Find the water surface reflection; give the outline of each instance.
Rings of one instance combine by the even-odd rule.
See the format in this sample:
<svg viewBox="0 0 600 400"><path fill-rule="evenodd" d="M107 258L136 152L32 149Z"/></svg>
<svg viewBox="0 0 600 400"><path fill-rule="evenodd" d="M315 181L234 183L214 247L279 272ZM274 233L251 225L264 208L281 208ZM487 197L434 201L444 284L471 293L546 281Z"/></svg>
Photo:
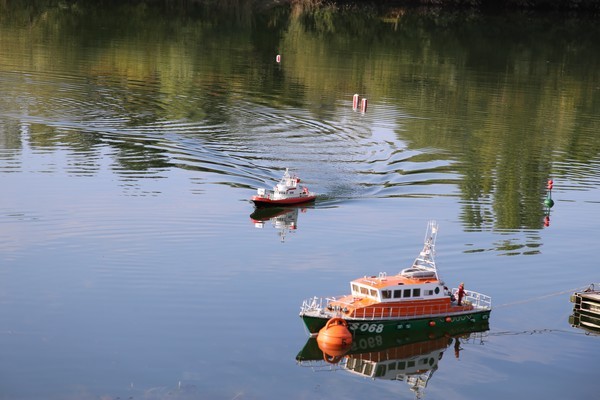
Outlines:
<svg viewBox="0 0 600 400"><path fill-rule="evenodd" d="M441 366L444 353L449 347L453 345L454 356L458 361L461 352L467 346L479 345L483 344L490 326L486 322L473 326L468 329L431 332L419 332L401 333L389 335L369 335L356 339L348 349L341 350L321 349L316 338L310 338L296 357L298 364L304 367L309 367L316 371L333 371L342 370L361 377L379 380L390 380L404 382L408 385L408 389L413 392L416 399L424 398L426 392L426 388L433 375Z"/></svg>
<svg viewBox="0 0 600 400"><path fill-rule="evenodd" d="M266 223L271 222L273 228L276 230L281 242L285 242L288 234L293 233L298 229L298 218L299 212L306 213L308 209L306 206L289 206L285 207L258 207L250 216L250 218L256 228L263 229Z"/></svg>
<svg viewBox="0 0 600 400"><path fill-rule="evenodd" d="M14 150L25 137L32 148L72 147L75 171L91 175L106 154L99 149L110 145L114 171L128 182L172 167L195 170L205 175L205 182L254 187L271 179L271 171L285 164L305 171L314 182L321 182L320 192L344 199L449 196L460 198L464 226L471 230L538 228L543 227L542 188L547 178L557 176L557 188L575 185L579 191L598 187L598 147L593 137L600 123L594 99L598 97L596 30L569 20L527 19L519 14L508 18L456 13L435 17L426 13L400 11L341 12L333 7L315 13L308 9L273 6L257 9L237 3L226 7L204 5L190 8L185 14L153 7L138 8L124 3L114 9L90 4L25 11L10 3L3 18L0 77L4 92L0 125L7 136L5 144ZM370 98L368 113L356 113L351 109L352 95L357 92ZM490 23L509 34L511 41L489 34ZM551 25L546 40L532 41L536 31ZM274 63L274 53L282 53L282 63ZM26 133L10 127L22 126Z"/></svg>

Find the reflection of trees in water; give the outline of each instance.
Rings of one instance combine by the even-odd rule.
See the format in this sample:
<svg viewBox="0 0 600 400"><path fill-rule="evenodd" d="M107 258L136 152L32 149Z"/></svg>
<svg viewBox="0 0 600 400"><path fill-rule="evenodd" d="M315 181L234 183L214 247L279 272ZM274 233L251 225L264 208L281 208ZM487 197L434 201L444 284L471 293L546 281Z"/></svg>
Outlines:
<svg viewBox="0 0 600 400"><path fill-rule="evenodd" d="M587 19L510 13L488 16L478 11L448 12L365 6L333 6L310 2L265 6L242 0L223 2L191 2L184 9L169 2L116 2L99 6L90 3L45 1L0 3L0 44L7 50L0 54L0 65L9 65L11 70L48 73L65 72L77 77L74 101L92 101L97 112L79 117L96 127L94 133L59 135L33 134L32 143L39 146L65 145L93 152L104 131L99 117L120 119L121 126L108 126L118 136L120 129L159 136L170 128L161 123L178 120L193 126L182 134L218 138L226 126L238 124L239 116L227 110L249 92L253 102L277 109L288 107L307 109L316 120L324 119L339 106L339 93L367 93L371 99L402 99L397 136L408 143L411 150L433 148L441 150L427 156L451 161L450 173L458 173L463 222L471 229L498 229L541 228L543 219L543 187L549 175L584 180L595 173L594 168L572 170L598 159L600 147L593 133L598 131L597 111L600 53L596 50L600 29ZM110 144L118 149L116 159L125 170L159 169L169 165L164 150L135 145L124 135ZM57 101L59 85L22 85L38 99L31 112L42 112ZM281 51L283 63L274 64L274 55ZM199 133L196 124L216 128ZM427 119L411 120L403 117L407 114Z"/></svg>
<svg viewBox="0 0 600 400"><path fill-rule="evenodd" d="M328 42L347 49L346 64L359 66L352 70L349 81L355 83L372 98L403 98L403 106L410 114L432 118L428 123L402 120L399 124L410 127L398 135L410 140L412 149L432 147L445 150L454 161L454 168L462 177L459 183L464 206L463 217L468 227L510 229L525 227L540 228L543 222L543 187L548 177L561 174L561 163L573 158L591 160L598 155L600 148L592 133L598 126L593 117L598 106L590 99L590 85L597 81L598 52L592 49L600 31L587 25L576 26L577 19L560 21L515 14L491 17L475 13L396 13L392 29L387 30L379 15L365 14L371 23L357 25L358 39L344 44L344 35L338 32L348 32L344 11L327 18L328 24L319 23L323 16L315 14L311 27L316 33L305 31L301 22L291 36L286 36L289 47L305 49L292 63L306 66L295 69L306 87L318 87L319 75L310 73L332 61L328 58L314 59L306 54L327 54ZM390 49L398 49L393 58L383 59ZM568 138L580 139L581 143L570 147ZM590 51L595 62L586 61ZM369 79L376 72L377 79Z"/></svg>

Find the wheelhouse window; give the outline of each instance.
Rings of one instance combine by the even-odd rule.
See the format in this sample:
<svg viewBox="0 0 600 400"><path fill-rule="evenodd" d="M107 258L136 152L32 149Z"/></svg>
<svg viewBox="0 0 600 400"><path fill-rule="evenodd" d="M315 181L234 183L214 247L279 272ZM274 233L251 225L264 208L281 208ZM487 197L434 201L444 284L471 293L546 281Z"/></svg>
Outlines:
<svg viewBox="0 0 600 400"><path fill-rule="evenodd" d="M370 289L370 295L375 298L378 298L378 294L377 290L373 289Z"/></svg>
<svg viewBox="0 0 600 400"><path fill-rule="evenodd" d="M360 293L358 285L354 284L352 284L352 292L356 294Z"/></svg>
<svg viewBox="0 0 600 400"><path fill-rule="evenodd" d="M406 297L411 297L411 289L404 289L403 297L408 298Z"/></svg>
<svg viewBox="0 0 600 400"><path fill-rule="evenodd" d="M369 295L367 294L369 293L367 288L363 287L360 287L360 293L365 295Z"/></svg>
<svg viewBox="0 0 600 400"><path fill-rule="evenodd" d="M381 295L382 293L382 299L390 299L392 294L392 291L390 290L382 290Z"/></svg>
<svg viewBox="0 0 600 400"><path fill-rule="evenodd" d="M413 297L420 297L421 288L420 290L420 288L416 288L414 289L413 290Z"/></svg>
<svg viewBox="0 0 600 400"><path fill-rule="evenodd" d="M394 298L401 298L402 296L402 290L394 290Z"/></svg>

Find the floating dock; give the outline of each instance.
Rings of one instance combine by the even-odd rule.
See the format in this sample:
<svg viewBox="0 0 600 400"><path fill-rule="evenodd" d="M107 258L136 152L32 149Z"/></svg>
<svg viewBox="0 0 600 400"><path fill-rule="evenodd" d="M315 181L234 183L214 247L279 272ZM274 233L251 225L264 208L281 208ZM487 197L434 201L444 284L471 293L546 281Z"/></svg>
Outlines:
<svg viewBox="0 0 600 400"><path fill-rule="evenodd" d="M569 322L572 326L583 329L591 333L600 334L600 284L591 284L588 288L581 292L576 292L570 297L570 301L574 304L573 311L573 315L569 316Z"/></svg>

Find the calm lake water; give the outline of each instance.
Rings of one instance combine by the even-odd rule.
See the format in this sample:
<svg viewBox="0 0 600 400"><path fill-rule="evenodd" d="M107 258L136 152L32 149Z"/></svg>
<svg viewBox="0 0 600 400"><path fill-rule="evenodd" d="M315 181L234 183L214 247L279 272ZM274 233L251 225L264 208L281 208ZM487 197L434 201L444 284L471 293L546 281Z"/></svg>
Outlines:
<svg viewBox="0 0 600 400"><path fill-rule="evenodd" d="M429 399L590 398L599 392L598 365L600 338L570 324L570 293L600 280L597 257L600 207L600 32L597 21L573 17L520 14L499 16L354 7L309 10L285 5L256 8L241 2L184 9L138 5L95 8L80 4L22 6L0 1L0 399L410 399L416 396L406 381L370 378L351 373L340 364L296 362L309 337L297 315L303 298L346 294L351 279L384 271L392 274L410 265L420 249L428 219L439 221L437 259L440 273L450 287L464 281L466 288L493 296L490 330L474 338L423 343L422 352L435 359L435 371L420 394ZM295 170L319 197L314 205L287 210L281 215L257 215L249 199L259 187L273 187L287 166ZM369 101L365 112L351 108L355 92ZM554 179L552 210L545 208L547 179Z"/></svg>

